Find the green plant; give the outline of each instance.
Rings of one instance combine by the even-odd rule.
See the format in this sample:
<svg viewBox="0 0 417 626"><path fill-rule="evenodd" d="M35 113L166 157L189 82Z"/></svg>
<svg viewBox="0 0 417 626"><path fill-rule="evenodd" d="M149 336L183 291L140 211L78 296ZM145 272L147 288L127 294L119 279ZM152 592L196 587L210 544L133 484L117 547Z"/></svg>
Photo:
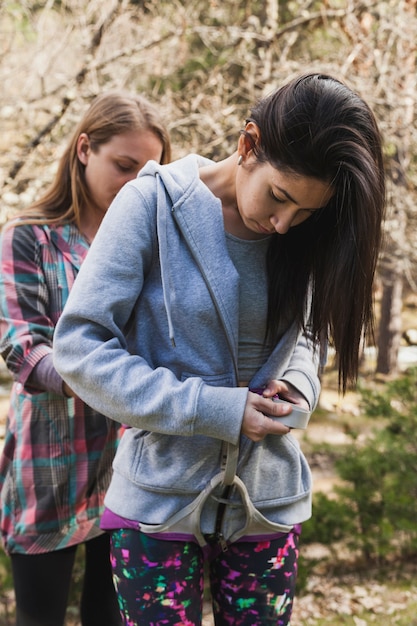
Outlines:
<svg viewBox="0 0 417 626"><path fill-rule="evenodd" d="M417 528L415 522L417 515L417 439L415 434L417 430L417 368L413 368L397 379L388 383L380 390L361 388L361 403L365 415L377 421L372 434L366 439L352 435L352 442L341 448L334 467L344 484L335 487L336 501L323 494L316 494L314 502L315 510L313 520L305 525L304 542L317 541L330 546L336 541L343 540L348 548L359 551L365 559L382 560L393 554L412 555L417 551Z"/></svg>
<svg viewBox="0 0 417 626"><path fill-rule="evenodd" d="M5 553L2 547L0 545L0 590L5 592L13 588L13 583L12 579L10 559Z"/></svg>
<svg viewBox="0 0 417 626"><path fill-rule="evenodd" d="M11 624L14 613L14 597L11 593L13 588L13 584L10 559L9 558L4 551L0 544L0 626Z"/></svg>

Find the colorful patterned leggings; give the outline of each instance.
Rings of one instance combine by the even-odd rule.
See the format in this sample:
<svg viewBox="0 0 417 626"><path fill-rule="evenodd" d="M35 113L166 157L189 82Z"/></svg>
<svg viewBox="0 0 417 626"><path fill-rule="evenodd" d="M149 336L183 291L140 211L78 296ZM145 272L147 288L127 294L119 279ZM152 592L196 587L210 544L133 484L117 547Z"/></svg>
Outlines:
<svg viewBox="0 0 417 626"><path fill-rule="evenodd" d="M111 532L111 558L115 583L124 626L201 626L204 582L204 557L202 549L194 542L155 539L136 530L121 529ZM298 535L292 532L279 538L268 541L254 542L239 541L229 546L226 551L220 551L217 543L207 556L208 570L214 617L216 626L289 626L292 609L297 570L298 546Z"/></svg>

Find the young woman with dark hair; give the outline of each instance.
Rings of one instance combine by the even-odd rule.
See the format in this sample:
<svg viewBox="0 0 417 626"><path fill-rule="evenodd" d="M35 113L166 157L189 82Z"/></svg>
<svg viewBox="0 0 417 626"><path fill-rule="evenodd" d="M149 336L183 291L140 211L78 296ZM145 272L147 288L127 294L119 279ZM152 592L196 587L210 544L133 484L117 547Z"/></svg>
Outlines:
<svg viewBox="0 0 417 626"><path fill-rule="evenodd" d="M329 337L335 346L342 390L357 379L359 344L372 325L372 288L381 235L384 205L384 176L380 135L373 115L366 103L348 87L328 75L308 74L288 83L254 106L232 154L218 163L192 155L163 167L149 162L136 180L126 185L110 207L58 325L54 349L56 367L71 388L90 405L118 422L130 425L118 449L101 525L111 533L113 571L125 625L162 624L202 624L203 563L207 559L216 626L288 625L291 615L296 576L300 527L311 516L311 473L287 420L314 410L319 399L319 341ZM276 393L286 402L274 402Z"/></svg>

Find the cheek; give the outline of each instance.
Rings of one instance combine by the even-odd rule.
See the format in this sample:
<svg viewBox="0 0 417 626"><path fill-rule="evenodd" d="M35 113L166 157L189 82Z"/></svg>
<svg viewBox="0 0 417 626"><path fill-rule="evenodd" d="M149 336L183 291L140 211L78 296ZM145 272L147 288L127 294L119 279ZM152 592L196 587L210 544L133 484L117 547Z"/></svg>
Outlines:
<svg viewBox="0 0 417 626"><path fill-rule="evenodd" d="M110 166L102 168L99 174L100 180L101 193L107 194L116 192L132 177L129 177L125 174L114 168Z"/></svg>
<svg viewBox="0 0 417 626"><path fill-rule="evenodd" d="M241 189L238 198L238 204L241 210L247 215L252 213L256 208L259 204L259 199L254 189L252 189L250 185L247 185Z"/></svg>
<svg viewBox="0 0 417 626"><path fill-rule="evenodd" d="M89 187L91 192L97 193L102 185L102 181L107 177L103 176L103 168L95 161L90 160L85 170L85 175L86 181Z"/></svg>

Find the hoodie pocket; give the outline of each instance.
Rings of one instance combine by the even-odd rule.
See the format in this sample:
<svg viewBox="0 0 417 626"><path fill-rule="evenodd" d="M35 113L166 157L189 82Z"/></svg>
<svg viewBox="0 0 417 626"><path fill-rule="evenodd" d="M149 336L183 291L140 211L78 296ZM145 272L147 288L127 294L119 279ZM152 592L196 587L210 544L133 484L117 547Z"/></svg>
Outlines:
<svg viewBox="0 0 417 626"><path fill-rule="evenodd" d="M250 460L244 456L240 459L237 472L247 486L250 496L256 507L262 510L299 500L311 492L311 471L296 439L290 435L280 436L269 435L261 443L253 444L250 454Z"/></svg>
<svg viewBox="0 0 417 626"><path fill-rule="evenodd" d="M132 482L145 489L161 492L167 492L181 494L195 494L202 490L210 479L219 471L222 445L220 441L202 436L185 437L164 435L156 433L134 431L133 429L125 432L120 443L114 464L115 470L124 475Z"/></svg>
<svg viewBox="0 0 417 626"><path fill-rule="evenodd" d="M204 489L213 476L220 472L223 444L221 440L203 435L183 436L170 435L140 430L131 428L125 432L120 443L114 464L114 469L140 487L155 492L188 495L194 496ZM229 374L201 376L206 384L222 387L231 386L232 380ZM197 375L184 372L181 378L184 380Z"/></svg>

